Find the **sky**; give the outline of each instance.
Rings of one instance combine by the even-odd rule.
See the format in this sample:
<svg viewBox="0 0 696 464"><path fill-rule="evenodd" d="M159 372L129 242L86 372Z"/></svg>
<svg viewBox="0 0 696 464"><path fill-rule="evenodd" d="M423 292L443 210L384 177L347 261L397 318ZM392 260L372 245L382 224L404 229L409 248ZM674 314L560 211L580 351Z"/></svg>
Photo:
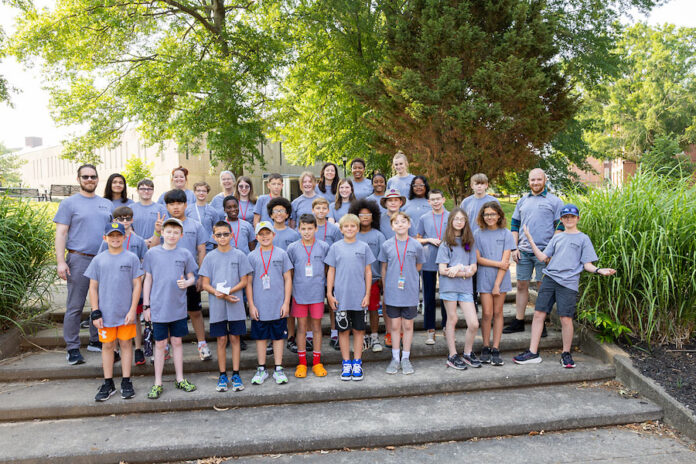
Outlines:
<svg viewBox="0 0 696 464"><path fill-rule="evenodd" d="M0 103L0 143L11 148L20 148L24 146L24 136L35 136L43 138L44 146L56 145L76 129L56 127L51 118L48 107L49 99L47 92L42 89L42 82L38 68L26 69L12 58L7 58L0 62L0 73L20 92L12 95L13 108ZM650 25L669 23L679 26L696 27L696 0L672 0L668 3L653 10L649 16L634 15L634 20L646 20ZM0 5L0 24L7 33L12 33L15 11L4 5ZM35 4L41 7L53 5L54 0L36 0Z"/></svg>

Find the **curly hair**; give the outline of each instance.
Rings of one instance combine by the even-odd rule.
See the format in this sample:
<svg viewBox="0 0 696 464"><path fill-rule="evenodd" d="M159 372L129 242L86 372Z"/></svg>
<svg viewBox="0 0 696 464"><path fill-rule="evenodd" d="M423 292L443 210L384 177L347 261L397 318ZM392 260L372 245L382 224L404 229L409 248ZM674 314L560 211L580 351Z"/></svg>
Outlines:
<svg viewBox="0 0 696 464"><path fill-rule="evenodd" d="M415 197L416 198L414 193L413 186L414 182L419 179L422 180L425 186L425 192L423 198L427 199L430 191L430 187L428 181L426 177L421 175L416 175L413 179L411 183L408 195L408 199L412 201Z"/></svg>
<svg viewBox="0 0 696 464"><path fill-rule="evenodd" d="M285 208L285 209L289 218L292 212L292 207L290 201L283 197L277 197L270 200L267 205L267 211L269 216L272 216L272 212L275 207L279 205Z"/></svg>
<svg viewBox="0 0 696 464"><path fill-rule="evenodd" d="M349 208L349 214L353 214L359 216L360 210L365 209L369 210L372 215L372 221L371 225L372 229L380 230L380 218L381 212L380 208L376 202L372 200L368 200L365 198L361 198L352 202Z"/></svg>

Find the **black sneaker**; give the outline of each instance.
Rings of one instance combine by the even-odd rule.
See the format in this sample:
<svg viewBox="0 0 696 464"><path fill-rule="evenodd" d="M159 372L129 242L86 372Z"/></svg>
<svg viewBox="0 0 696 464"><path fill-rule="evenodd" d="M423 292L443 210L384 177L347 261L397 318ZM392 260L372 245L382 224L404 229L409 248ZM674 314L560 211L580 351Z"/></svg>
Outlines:
<svg viewBox="0 0 696 464"><path fill-rule="evenodd" d="M480 368L482 365L480 361L473 352L466 354L464 352L461 356L462 360L469 366L473 368Z"/></svg>
<svg viewBox="0 0 696 464"><path fill-rule="evenodd" d="M244 340L240 340L240 350L242 351L246 351L248 347L246 342Z"/></svg>
<svg viewBox="0 0 696 464"><path fill-rule="evenodd" d="M448 357L447 360L447 366L453 368L457 370L464 370L468 369L466 364L457 353L453 355Z"/></svg>
<svg viewBox="0 0 696 464"><path fill-rule="evenodd" d="M314 346L313 345L313 338L307 338L306 341L306 351L313 351Z"/></svg>
<svg viewBox="0 0 696 464"><path fill-rule="evenodd" d="M116 390L112 380L111 382L104 381L104 382L100 387L95 397L95 401L102 402L108 400L112 395L116 393Z"/></svg>
<svg viewBox="0 0 696 464"><path fill-rule="evenodd" d="M90 322L89 320L85 320L80 323L80 328L83 329L88 329L89 327Z"/></svg>
<svg viewBox="0 0 696 464"><path fill-rule="evenodd" d="M547 331L546 324L544 324L541 336L541 338L546 338L548 336Z"/></svg>
<svg viewBox="0 0 696 464"><path fill-rule="evenodd" d="M132 383L130 379L122 379L121 386L121 397L124 399L130 399L134 397L135 396L135 392Z"/></svg>
<svg viewBox="0 0 696 464"><path fill-rule="evenodd" d="M560 361L561 365L565 368L575 368L576 366L571 354L568 352L563 352L561 355L561 359Z"/></svg>
<svg viewBox="0 0 696 464"><path fill-rule="evenodd" d="M102 350L102 343L99 341L90 341L87 346L87 350L93 352L101 352Z"/></svg>
<svg viewBox="0 0 696 464"><path fill-rule="evenodd" d="M70 349L67 353L66 358L69 364L72 365L76 365L85 363L85 361L79 350L80 349Z"/></svg>
<svg viewBox="0 0 696 464"><path fill-rule="evenodd" d="M331 338L330 342L330 346L336 350L340 350L340 345L338 339L339 338Z"/></svg>
<svg viewBox="0 0 696 464"><path fill-rule="evenodd" d="M145 362L145 358L144 353L142 349L136 349L134 355L134 359L135 365L144 365L146 361Z"/></svg>
<svg viewBox="0 0 696 464"><path fill-rule="evenodd" d="M520 332L524 332L525 322L526 321L522 320L514 319L510 324L503 329L503 334L508 334Z"/></svg>
<svg viewBox="0 0 696 464"><path fill-rule="evenodd" d="M269 340L267 344L266 350L266 354L268 355L272 355L273 353L273 345L272 340Z"/></svg>
<svg viewBox="0 0 696 464"><path fill-rule="evenodd" d="M493 348L492 350L491 348L491 357L490 361L491 365L496 366L503 366L504 362L501 357L498 349Z"/></svg>
<svg viewBox="0 0 696 464"><path fill-rule="evenodd" d="M119 363L121 361L121 357L119 352L118 351L114 351L114 364Z"/></svg>
<svg viewBox="0 0 696 464"><path fill-rule="evenodd" d="M296 353L297 353L298 350L297 345L295 341L295 337L293 336L294 337L289 337L287 341L286 346L291 352Z"/></svg>
<svg viewBox="0 0 696 464"><path fill-rule="evenodd" d="M486 346L484 346L480 354L480 362L483 363L487 364L491 362L491 351L490 347Z"/></svg>
<svg viewBox="0 0 696 464"><path fill-rule="evenodd" d="M532 352L528 350L514 357L513 358L513 362L517 364L528 364L541 363L542 359L539 355Z"/></svg>

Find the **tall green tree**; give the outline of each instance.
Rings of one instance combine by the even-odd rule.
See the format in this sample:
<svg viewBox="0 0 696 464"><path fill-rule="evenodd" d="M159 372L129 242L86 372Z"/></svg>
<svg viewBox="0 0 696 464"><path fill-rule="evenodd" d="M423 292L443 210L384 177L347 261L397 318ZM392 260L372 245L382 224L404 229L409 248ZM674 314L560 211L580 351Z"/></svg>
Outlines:
<svg viewBox="0 0 696 464"><path fill-rule="evenodd" d="M154 163L147 164L141 159L135 155L132 155L126 162L125 168L122 172L128 186L135 188L140 181L147 178L152 180L152 170L154 167Z"/></svg>
<svg viewBox="0 0 696 464"><path fill-rule="evenodd" d="M116 144L123 129L128 123L137 123L140 132L150 145L172 139L195 155L207 148L212 154L213 163L222 162L234 170L258 160L258 144L264 140L263 111L269 96L266 86L272 82L277 68L285 60L285 42L280 38L285 24L281 1L225 0L156 0L145 2L137 0L57 0L54 9L37 11L27 5L11 44L11 51L29 65L39 58L50 95L52 116L59 125L83 125L87 131L65 142L63 155L69 159L84 161L99 161L94 148Z"/></svg>
<svg viewBox="0 0 696 464"><path fill-rule="evenodd" d="M19 170L24 163L17 155L12 154L11 150L2 143L0 143L0 185L5 186L18 186L22 180Z"/></svg>

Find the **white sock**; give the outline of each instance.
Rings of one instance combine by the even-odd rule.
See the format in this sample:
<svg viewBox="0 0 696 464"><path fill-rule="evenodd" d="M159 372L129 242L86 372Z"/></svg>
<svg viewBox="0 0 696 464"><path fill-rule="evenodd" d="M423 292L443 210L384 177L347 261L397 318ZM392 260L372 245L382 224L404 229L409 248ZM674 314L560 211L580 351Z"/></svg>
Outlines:
<svg viewBox="0 0 696 464"><path fill-rule="evenodd" d="M392 356L394 360L399 361L400 349L392 349Z"/></svg>
<svg viewBox="0 0 696 464"><path fill-rule="evenodd" d="M409 359L410 355L410 351L402 351L402 360L407 359Z"/></svg>
<svg viewBox="0 0 696 464"><path fill-rule="evenodd" d="M338 337L338 333L336 329L332 329L331 332L331 333L330 337L332 338L336 338Z"/></svg>
<svg viewBox="0 0 696 464"><path fill-rule="evenodd" d="M201 348L202 346L207 344L207 342L205 341L199 341L198 344L198 348Z"/></svg>
<svg viewBox="0 0 696 464"><path fill-rule="evenodd" d="M306 334L306 339L313 339L313 332L311 331L307 331Z"/></svg>

